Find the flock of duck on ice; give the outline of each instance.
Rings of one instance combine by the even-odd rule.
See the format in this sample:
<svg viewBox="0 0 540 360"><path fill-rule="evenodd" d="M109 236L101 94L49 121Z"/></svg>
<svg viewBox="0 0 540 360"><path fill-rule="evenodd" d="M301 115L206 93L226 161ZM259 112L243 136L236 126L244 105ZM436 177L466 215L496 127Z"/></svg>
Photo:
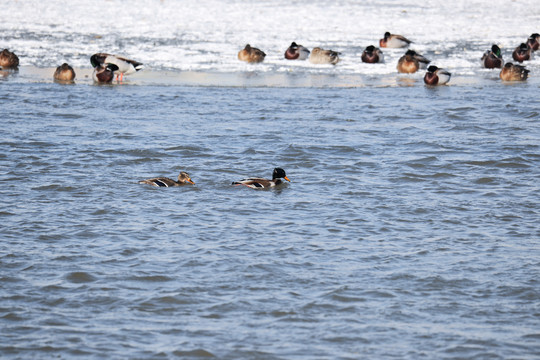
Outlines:
<svg viewBox="0 0 540 360"><path fill-rule="evenodd" d="M92 76L94 81L101 83L111 83L115 77L121 81L124 75L132 74L144 68L142 63L119 56L103 53L96 53L89 58L94 70ZM431 61L413 50L409 50L398 60L397 69L399 73L414 73L421 69L428 68L424 78L425 85L443 85L448 83L451 76L450 72L433 65L427 66ZM497 68L501 69L499 77L504 81L523 81L527 79L529 71L523 66L508 62L504 64L500 48L494 44L491 49L485 52L481 60L484 67L491 69ZM290 60L308 60L314 64L337 64L340 60L338 52L315 47L311 51L304 47L293 42L285 52L284 57ZM261 189L274 187L283 183L282 179L290 181L285 172L282 168L275 168L272 175L272 179L256 178L248 178L233 182L232 185L242 185L256 189ZM523 43L516 47L512 54L513 59L521 63L531 59L533 52L539 50L540 40L540 34L534 33ZM139 181L139 183L160 187L170 187L181 186L194 183L186 172L182 171L178 176L178 181L163 176ZM380 48L406 48L412 42L403 36L386 32L379 42ZM238 59L251 63L259 63L263 61L266 55L263 51L247 44L238 54ZM366 63L378 63L383 62L383 52L378 48L370 44L362 53L361 60ZM4 49L0 54L0 69L17 69L19 65L19 59L14 53ZM71 82L75 79L75 72L70 65L64 63L55 70L53 77L56 81Z"/></svg>
<svg viewBox="0 0 540 360"><path fill-rule="evenodd" d="M94 70L92 76L94 81L100 83L111 83L116 75L117 80L122 80L124 75L132 74L144 67L142 63L119 56L105 53L96 53L89 58ZM426 85L443 85L449 82L451 75L448 71L433 65L428 66L431 61L413 50L409 50L398 60L397 69L399 73L414 73L421 69L428 69L423 79ZM492 69L497 68L501 69L499 77L505 81L523 81L527 79L529 71L523 66L508 62L504 64L500 48L494 44L491 49L485 52L481 60L484 67ZM283 56L289 60L308 60L313 64L336 64L340 61L339 52L315 47L311 51L293 41ZM526 41L515 48L512 54L513 59L520 63L531 59L533 52L539 49L540 39L540 34L534 33ZM413 42L403 36L386 32L379 42L380 48L406 48ZM238 54L238 59L251 63L259 63L263 61L266 55L263 51L248 44ZM384 61L383 52L378 48L370 44L362 53L361 60L365 63L379 63ZM5 48L0 54L0 69L16 69L19 64L19 57ZM56 81L71 82L75 77L75 72L70 65L64 63L56 69L53 76Z"/></svg>

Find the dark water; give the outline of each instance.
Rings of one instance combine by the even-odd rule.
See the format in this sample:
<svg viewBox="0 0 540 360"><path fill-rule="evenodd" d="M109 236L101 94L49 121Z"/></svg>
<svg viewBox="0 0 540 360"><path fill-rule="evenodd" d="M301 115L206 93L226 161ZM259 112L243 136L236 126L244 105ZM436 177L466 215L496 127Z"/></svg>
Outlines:
<svg viewBox="0 0 540 360"><path fill-rule="evenodd" d="M531 359L540 358L540 190L540 105L537 86L527 84L459 86L432 89L422 86L378 88L254 88L158 86L104 86L27 83L0 81L0 199L0 356L12 359L55 358L126 359L205 358L234 359ZM269 177L274 167L283 166L292 182L279 189L262 192L230 185L232 181L251 175ZM165 189L136 184L141 179L156 176L176 177L180 170L188 171L197 185Z"/></svg>

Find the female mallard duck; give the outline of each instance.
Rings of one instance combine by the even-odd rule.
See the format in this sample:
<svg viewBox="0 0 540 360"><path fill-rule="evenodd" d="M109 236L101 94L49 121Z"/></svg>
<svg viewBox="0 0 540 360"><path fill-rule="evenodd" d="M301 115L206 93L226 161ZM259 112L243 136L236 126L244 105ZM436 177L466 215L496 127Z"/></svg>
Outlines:
<svg viewBox="0 0 540 360"><path fill-rule="evenodd" d="M443 69L436 67L438 66L430 65L424 77L424 81L426 85L443 85L448 83L452 74Z"/></svg>
<svg viewBox="0 0 540 360"><path fill-rule="evenodd" d="M525 69L525 67L520 65L514 65L513 63L507 62L503 68L500 73L500 78L504 81L525 81L528 76L529 70Z"/></svg>
<svg viewBox="0 0 540 360"><path fill-rule="evenodd" d="M398 60L397 69L399 73L414 73L420 69L421 67L420 63L419 58L429 61L422 56L418 54L412 50L409 50Z"/></svg>
<svg viewBox="0 0 540 360"><path fill-rule="evenodd" d="M98 83L111 83L114 78L114 73L118 70L118 66L117 66L113 64L106 64L102 66L95 67L92 76L93 80Z"/></svg>
<svg viewBox="0 0 540 360"><path fill-rule="evenodd" d="M57 67L55 72L53 76L55 81L66 82L72 82L75 78L76 75L74 70L71 66L66 63L61 64L63 65Z"/></svg>
<svg viewBox="0 0 540 360"><path fill-rule="evenodd" d="M361 56L361 58L362 62L367 63L378 63L383 62L384 59L382 51L378 48L372 45L366 47Z"/></svg>
<svg viewBox="0 0 540 360"><path fill-rule="evenodd" d="M339 56L341 53L330 50L325 50L316 46L311 52L309 60L312 64L329 64L336 65L340 60Z"/></svg>
<svg viewBox="0 0 540 360"><path fill-rule="evenodd" d="M178 176L178 181L165 177L161 177L148 179L139 181L139 184L147 184L158 187L171 187L182 186L188 184L195 184L191 179L189 175L185 172L181 172Z"/></svg>
<svg viewBox="0 0 540 360"><path fill-rule="evenodd" d="M15 53L11 52L7 49L5 49L0 52L0 68L5 69L15 69L18 67L19 63L19 59Z"/></svg>
<svg viewBox="0 0 540 360"><path fill-rule="evenodd" d="M299 45L294 42L292 42L288 49L286 51L284 55L285 58L291 60L303 60L307 59L310 54L310 51L305 47L301 45Z"/></svg>
<svg viewBox="0 0 540 360"><path fill-rule="evenodd" d="M380 47L385 48L401 48L409 46L409 44L413 42L401 35L393 34L389 33L391 32L387 32L384 34L384 38L379 40Z"/></svg>
<svg viewBox="0 0 540 360"><path fill-rule="evenodd" d="M240 50L238 54L238 59L242 61L245 61L251 63L258 63L263 62L264 59L266 55L264 52L257 48L252 47L248 44L247 44L244 49Z"/></svg>
<svg viewBox="0 0 540 360"><path fill-rule="evenodd" d="M514 60L520 62L520 63L524 61L530 60L532 56L532 48L530 47L525 43L521 43L513 52L512 56Z"/></svg>
<svg viewBox="0 0 540 360"><path fill-rule="evenodd" d="M536 33L534 33L529 37L527 41L527 45L534 51L538 50L540 46L540 34Z"/></svg>
<svg viewBox="0 0 540 360"><path fill-rule="evenodd" d="M111 64L116 65L117 69L118 70L114 70L117 80L123 81L123 75L129 75L134 73L144 68L144 66L142 63L122 57L105 53L97 53L92 55L90 59L91 63L94 68L106 66L107 64Z"/></svg>
<svg viewBox="0 0 540 360"><path fill-rule="evenodd" d="M495 44L493 44L491 48L491 50L487 50L484 54L481 60L485 68L491 69L496 68L502 68L503 64L503 61L500 48Z"/></svg>
<svg viewBox="0 0 540 360"><path fill-rule="evenodd" d="M285 171L281 168L274 168L272 176L272 180L265 179L261 178L250 178L239 180L241 181L232 182L233 185L243 185L255 189L262 189L276 186L282 184L282 178L288 181L290 181L286 175Z"/></svg>

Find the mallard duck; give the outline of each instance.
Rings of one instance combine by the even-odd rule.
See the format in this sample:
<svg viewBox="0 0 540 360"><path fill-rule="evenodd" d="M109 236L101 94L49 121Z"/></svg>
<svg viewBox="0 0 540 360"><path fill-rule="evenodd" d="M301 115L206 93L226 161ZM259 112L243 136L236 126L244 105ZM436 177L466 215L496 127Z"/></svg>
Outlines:
<svg viewBox="0 0 540 360"><path fill-rule="evenodd" d="M448 83L452 74L443 69L436 67L438 66L430 65L424 77L424 81L426 85L443 85Z"/></svg>
<svg viewBox="0 0 540 360"><path fill-rule="evenodd" d="M536 33L534 33L529 37L527 41L527 45L534 51L538 50L540 46L540 34Z"/></svg>
<svg viewBox="0 0 540 360"><path fill-rule="evenodd" d="M490 68L488 69L497 68L502 68L503 65L503 61L500 48L495 44L493 44L491 48L491 50L487 50L484 54L481 60L485 68Z"/></svg>
<svg viewBox="0 0 540 360"><path fill-rule="evenodd" d="M195 184L187 173L182 171L178 176L178 181L165 177L160 177L143 180L139 181L139 184L147 184L158 187L172 187L181 186L189 184Z"/></svg>
<svg viewBox="0 0 540 360"><path fill-rule="evenodd" d="M413 42L401 35L393 34L389 33L391 32L386 32L384 35L383 39L380 39L379 43L381 48L401 48L409 46L409 44Z"/></svg>
<svg viewBox="0 0 540 360"><path fill-rule="evenodd" d="M19 59L17 55L15 53L11 52L7 49L3 49L0 53L0 68L5 69L15 69L18 67L19 63Z"/></svg>
<svg viewBox="0 0 540 360"><path fill-rule="evenodd" d="M340 60L339 56L341 53L330 50L325 50L316 46L311 52L309 60L312 64L333 64L333 65L337 64Z"/></svg>
<svg viewBox="0 0 540 360"><path fill-rule="evenodd" d="M92 77L95 82L102 83L111 83L114 78L114 74L116 70L117 72L119 67L113 64L106 64L106 65L95 67L93 72Z"/></svg>
<svg viewBox="0 0 540 360"><path fill-rule="evenodd" d="M522 43L513 51L512 56L514 60L520 62L520 63L524 61L530 60L532 56L532 48L530 47L525 43Z"/></svg>
<svg viewBox="0 0 540 360"><path fill-rule="evenodd" d="M372 45L366 47L361 56L361 58L362 62L367 63L378 63L383 62L384 59L382 51L378 48Z"/></svg>
<svg viewBox="0 0 540 360"><path fill-rule="evenodd" d="M272 180L265 179L261 178L251 178L243 179L239 181L232 182L233 185L243 185L255 189L262 189L267 188L274 187L283 183L281 179L286 179L284 180L290 181L285 172L282 168L274 168L272 176Z"/></svg>
<svg viewBox="0 0 540 360"><path fill-rule="evenodd" d="M263 62L264 59L266 55L264 52L257 48L252 47L248 44L247 44L244 49L238 52L238 59L242 61L245 61L251 63L258 63Z"/></svg>
<svg viewBox="0 0 540 360"><path fill-rule="evenodd" d="M524 81L527 79L529 71L524 66L518 65L514 65L513 63L507 62L503 68L500 73L500 78L504 81Z"/></svg>
<svg viewBox="0 0 540 360"><path fill-rule="evenodd" d="M307 59L310 54L310 51L305 47L301 45L299 45L294 42L292 42L288 49L286 51L284 55L285 58L291 60L303 60Z"/></svg>
<svg viewBox="0 0 540 360"><path fill-rule="evenodd" d="M61 64L63 65L57 67L55 72L53 76L54 80L64 82L72 82L75 78L76 75L74 70L71 66L66 63Z"/></svg>
<svg viewBox="0 0 540 360"><path fill-rule="evenodd" d="M414 73L420 69L420 63L419 61L415 55L419 55L414 52L415 51L409 50L398 60L397 69L399 73Z"/></svg>
<svg viewBox="0 0 540 360"><path fill-rule="evenodd" d="M90 59L91 63L94 68L106 66L108 64L115 64L118 70L114 70L116 76L118 80L122 81L124 75L129 75L134 73L144 68L144 66L142 63L122 57L105 53L97 53L92 55Z"/></svg>

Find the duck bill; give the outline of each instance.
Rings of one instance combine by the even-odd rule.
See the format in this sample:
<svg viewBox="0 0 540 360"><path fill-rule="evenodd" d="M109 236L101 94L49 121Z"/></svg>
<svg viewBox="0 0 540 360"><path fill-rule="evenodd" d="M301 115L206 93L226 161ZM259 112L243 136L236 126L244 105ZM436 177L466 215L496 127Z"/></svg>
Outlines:
<svg viewBox="0 0 540 360"><path fill-rule="evenodd" d="M284 179L290 182L291 182L287 176L285 176Z"/></svg>
<svg viewBox="0 0 540 360"><path fill-rule="evenodd" d="M187 179L188 182L194 185L196 184L190 179Z"/></svg>

